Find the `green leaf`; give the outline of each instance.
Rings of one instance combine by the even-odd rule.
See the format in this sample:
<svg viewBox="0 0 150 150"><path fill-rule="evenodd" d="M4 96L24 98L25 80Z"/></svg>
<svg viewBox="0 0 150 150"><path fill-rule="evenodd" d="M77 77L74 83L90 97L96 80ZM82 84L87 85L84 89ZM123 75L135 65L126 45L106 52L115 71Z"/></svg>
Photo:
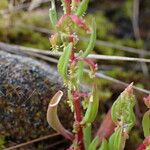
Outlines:
<svg viewBox="0 0 150 150"><path fill-rule="evenodd" d="M96 148L99 142L99 138L100 137L96 136L91 143L88 148L88 150L96 150Z"/></svg>
<svg viewBox="0 0 150 150"><path fill-rule="evenodd" d="M89 149L88 148L91 142L91 124L88 124L87 126L83 128L83 133L84 137L83 140L84 138L84 143L85 149Z"/></svg>
<svg viewBox="0 0 150 150"><path fill-rule="evenodd" d="M111 136L109 140L109 149L112 150L110 149L115 150L123 150L124 149L125 141L122 134L123 132L123 131L122 127L119 127Z"/></svg>
<svg viewBox="0 0 150 150"><path fill-rule="evenodd" d="M91 94L87 110L86 111L85 115L82 121L81 120L81 124L92 123L95 119L98 111L99 103L99 97L97 89L97 87L93 87L92 94Z"/></svg>
<svg viewBox="0 0 150 150"><path fill-rule="evenodd" d="M143 117L142 124L143 129L145 138L149 135L150 135L150 111L147 111L144 115Z"/></svg>
<svg viewBox="0 0 150 150"><path fill-rule="evenodd" d="M109 150L108 147L108 143L106 139L105 138L102 142L102 143L99 149L97 150Z"/></svg>
<svg viewBox="0 0 150 150"><path fill-rule="evenodd" d="M82 0L76 12L77 17L78 16L80 16L84 15L85 11L86 13L87 7L88 9L89 0Z"/></svg>
<svg viewBox="0 0 150 150"><path fill-rule="evenodd" d="M69 59L71 52L72 48L72 44L71 43L69 44L65 47L64 46L64 51L60 58L57 66L58 70L58 71L64 80L65 81L67 81L67 71Z"/></svg>
<svg viewBox="0 0 150 150"><path fill-rule="evenodd" d="M126 125L126 130L129 131L130 131L133 126L134 126L135 122L135 115L133 109L135 105L135 96L133 94L132 89L132 85L131 85L124 90L113 104L112 106L111 113L113 122L117 124L116 125L120 124L120 123L124 125L125 127ZM129 91L129 87L130 89L132 91Z"/></svg>
<svg viewBox="0 0 150 150"><path fill-rule="evenodd" d="M83 54L82 57L84 58L88 56L88 55L94 48L96 40L96 23L95 19L93 19L92 24L92 33L91 34L89 43L87 48Z"/></svg>

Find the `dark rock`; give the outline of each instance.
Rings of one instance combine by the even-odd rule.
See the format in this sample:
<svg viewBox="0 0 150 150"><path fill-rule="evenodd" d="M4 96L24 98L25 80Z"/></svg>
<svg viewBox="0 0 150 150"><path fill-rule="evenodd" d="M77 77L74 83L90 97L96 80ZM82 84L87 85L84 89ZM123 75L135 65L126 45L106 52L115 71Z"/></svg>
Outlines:
<svg viewBox="0 0 150 150"><path fill-rule="evenodd" d="M55 132L48 126L46 119L46 113L49 100L59 89L63 89L63 85L55 67L50 66L44 62L40 62L30 58L15 55L0 51L0 135L3 135L14 142L20 141L25 141L29 139L40 137L42 135L46 135L51 132ZM69 108L66 105L66 101L63 101L59 106L59 111L60 117L63 123L68 127L69 125L68 120L69 122L69 116L66 118L64 114L70 114Z"/></svg>

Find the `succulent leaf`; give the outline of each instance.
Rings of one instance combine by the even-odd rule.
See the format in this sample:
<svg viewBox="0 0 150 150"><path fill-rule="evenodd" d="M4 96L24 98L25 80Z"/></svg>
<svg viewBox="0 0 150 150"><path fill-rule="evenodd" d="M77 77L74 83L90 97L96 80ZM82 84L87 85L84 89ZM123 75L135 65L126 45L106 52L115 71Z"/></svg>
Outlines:
<svg viewBox="0 0 150 150"><path fill-rule="evenodd" d="M90 97L90 98L87 110L86 111L85 115L82 121L81 120L81 124L92 123L95 119L98 111L99 103L99 98L97 88L96 86L93 86L92 93Z"/></svg>
<svg viewBox="0 0 150 150"><path fill-rule="evenodd" d="M88 55L94 48L96 40L96 23L95 19L93 19L92 24L92 33L91 34L89 43L87 48L83 54L82 57L84 58L88 56Z"/></svg>
<svg viewBox="0 0 150 150"><path fill-rule="evenodd" d="M87 126L83 128L84 142L85 149L89 149L88 148L91 142L91 124L87 124Z"/></svg>
<svg viewBox="0 0 150 150"><path fill-rule="evenodd" d="M86 11L88 7L89 0L82 0L82 1L79 6L76 12L77 17L78 16L80 16L84 15L84 14Z"/></svg>
<svg viewBox="0 0 150 150"><path fill-rule="evenodd" d="M58 65L57 64L58 71L64 80L67 81L67 71L69 59L71 52L72 48L72 44L68 44L65 48L64 46L64 52L61 56L59 60Z"/></svg>
<svg viewBox="0 0 150 150"><path fill-rule="evenodd" d="M100 137L96 136L91 143L88 148L88 150L96 150L96 148L99 142L99 138Z"/></svg>
<svg viewBox="0 0 150 150"><path fill-rule="evenodd" d="M117 99L112 106L111 115L112 115L112 119L116 125L120 125L121 124L125 126L126 126L126 130L129 131L130 131L130 129L134 126L135 122L135 115L133 109L133 108L135 105L135 96L133 94L132 88L132 84L128 86L120 95Z"/></svg>
<svg viewBox="0 0 150 150"><path fill-rule="evenodd" d="M123 136L123 129L124 128L121 127L117 128L117 129L111 136L109 140L109 149L116 150L123 150L124 149L125 141L124 137Z"/></svg>
<svg viewBox="0 0 150 150"><path fill-rule="evenodd" d="M108 147L108 143L106 139L105 138L102 142L102 143L99 149L97 150L109 150Z"/></svg>
<svg viewBox="0 0 150 150"><path fill-rule="evenodd" d="M150 135L150 110L146 112L143 117L142 123L144 134L145 138L146 137Z"/></svg>

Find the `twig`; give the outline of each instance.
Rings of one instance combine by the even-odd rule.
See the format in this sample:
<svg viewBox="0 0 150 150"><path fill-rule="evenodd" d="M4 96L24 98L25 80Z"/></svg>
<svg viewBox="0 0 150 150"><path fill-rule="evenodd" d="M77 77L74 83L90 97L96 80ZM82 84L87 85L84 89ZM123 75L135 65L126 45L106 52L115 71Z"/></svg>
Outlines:
<svg viewBox="0 0 150 150"><path fill-rule="evenodd" d="M27 3L16 6L13 7L13 12L16 12L29 7L30 6L30 2L28 3ZM0 14L4 15L12 12L8 9L4 9L6 10L0 10ZM40 4L49 2L51 0L43 0Z"/></svg>
<svg viewBox="0 0 150 150"><path fill-rule="evenodd" d="M36 142L37 142L50 138L60 135L59 133L56 133L52 134L38 138L24 143L16 145L17 146L8 147L10 148L6 148L3 150L12 150L25 146L32 144Z"/></svg>
<svg viewBox="0 0 150 150"><path fill-rule="evenodd" d="M102 73L98 72L97 71L96 76L104 79L109 81L125 86L126 88L129 84L114 78L106 75ZM150 91L145 89L140 88L136 86L133 86L133 90L134 89L141 92L148 94L150 94ZM87 69L86 72L88 72Z"/></svg>
<svg viewBox="0 0 150 150"><path fill-rule="evenodd" d="M100 73L96 73L96 76L101 78L115 83L120 84L126 87L126 86L130 84L124 82L111 77L99 72ZM150 91L145 89L140 88L135 86L133 86L134 89L141 92L148 94L150 94ZM38 55L38 57L49 62L52 62L51 59L51 58L48 57L43 55ZM6 44L6 46L11 46L9 48L11 50L13 50L14 47L16 48L20 48L20 46L12 46L8 45L10 44ZM53 62L56 63L57 65L58 60L54 58L53 57L54 61ZM23 46L24 51L26 49L29 49L24 47ZM35 50L39 51L39 49L33 49L33 50L37 51ZM4 44L0 42L0 47L1 49L1 44ZM87 70L85 70L85 72L90 72ZM57 56L59 56L58 54Z"/></svg>
<svg viewBox="0 0 150 150"><path fill-rule="evenodd" d="M133 3L133 14L132 21L133 29L136 40L141 40L140 32L139 25L139 10L140 0L134 0ZM148 74L148 68L146 64L147 63L141 62L141 64L142 70L145 76L148 76L149 72ZM141 58L145 56L143 55L145 54L141 53L139 55Z"/></svg>
<svg viewBox="0 0 150 150"><path fill-rule="evenodd" d="M66 139L59 141L52 144L44 148L45 150L49 149L48 150L53 147L57 145L59 145L66 142Z"/></svg>
<svg viewBox="0 0 150 150"><path fill-rule="evenodd" d="M45 55L54 56L58 56L58 57L62 55L62 52L53 52L46 50L31 48L29 48L21 46L8 44L0 42L0 49L2 49L10 52L18 50L17 51L17 52L21 52L22 51L23 53L32 54L33 56L40 57L46 57L44 58L45 60L48 59L46 60L52 59L51 63L52 62L55 62L56 60L52 58L50 58L46 56L43 56ZM88 58L100 60L111 60L126 61L139 62L143 62L150 63L150 59L138 58L131 57L115 56L104 55L90 54L88 57ZM43 55L40 55L35 53L45 54Z"/></svg>
<svg viewBox="0 0 150 150"><path fill-rule="evenodd" d="M150 56L150 52L148 52L148 51L144 49L140 49L129 47L116 44L114 44L110 42L106 41L96 40L96 45L100 46L99 45L108 47L113 48L127 52L128 52L136 54L142 54ZM39 27L33 26L31 26L27 25L29 26L24 26L26 27L33 30L41 33L48 34L48 35L53 33L54 32L46 28ZM82 37L81 36L81 40L86 41L84 42L88 42L89 40L88 38Z"/></svg>
<svg viewBox="0 0 150 150"><path fill-rule="evenodd" d="M141 62L145 62L150 63L150 59L138 58L130 57L116 56L103 55L91 54L90 54L88 58L100 60L112 60L127 61Z"/></svg>

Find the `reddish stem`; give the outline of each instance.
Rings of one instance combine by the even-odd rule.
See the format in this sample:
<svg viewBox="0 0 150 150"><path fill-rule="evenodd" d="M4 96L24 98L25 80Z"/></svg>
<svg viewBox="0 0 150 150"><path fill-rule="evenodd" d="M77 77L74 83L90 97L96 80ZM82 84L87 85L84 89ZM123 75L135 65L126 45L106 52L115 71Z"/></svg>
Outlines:
<svg viewBox="0 0 150 150"><path fill-rule="evenodd" d="M64 0L64 1L66 8L66 14L71 14L71 4L72 0Z"/></svg>
<svg viewBox="0 0 150 150"><path fill-rule="evenodd" d="M114 122L112 121L111 112L111 108L106 115L97 133L98 137L99 135L100 142L104 139L108 139L114 131L114 130L116 126Z"/></svg>
<svg viewBox="0 0 150 150"><path fill-rule="evenodd" d="M83 134L82 127L80 124L80 123L82 120L81 103L80 105L80 102L79 97L76 93L76 91L74 91L72 92L74 103L75 117L75 122L77 126L77 131L76 138L78 145L78 146L77 150L84 150L83 138Z"/></svg>
<svg viewBox="0 0 150 150"><path fill-rule="evenodd" d="M80 0L73 0L77 3L80 3Z"/></svg>
<svg viewBox="0 0 150 150"><path fill-rule="evenodd" d="M96 72L97 68L97 63L96 65L92 59L85 58L87 59L82 60L88 65L89 65L90 69L94 72Z"/></svg>
<svg viewBox="0 0 150 150"><path fill-rule="evenodd" d="M145 150L146 148L147 147L143 144L142 144L135 150Z"/></svg>

